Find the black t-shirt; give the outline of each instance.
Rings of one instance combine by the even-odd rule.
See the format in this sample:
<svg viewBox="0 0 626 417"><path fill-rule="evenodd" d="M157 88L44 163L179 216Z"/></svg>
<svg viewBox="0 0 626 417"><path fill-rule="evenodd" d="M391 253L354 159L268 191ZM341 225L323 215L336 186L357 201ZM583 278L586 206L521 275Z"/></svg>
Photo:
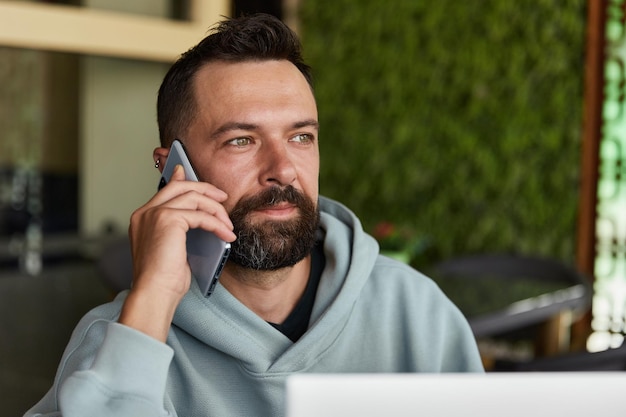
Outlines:
<svg viewBox="0 0 626 417"><path fill-rule="evenodd" d="M270 323L270 324L285 335L291 340L295 342L305 333L308 327L315 299L318 286L325 263L325 259L322 247L322 242L318 242L314 247L311 254L311 269L309 279L303 295L293 310L282 324Z"/></svg>

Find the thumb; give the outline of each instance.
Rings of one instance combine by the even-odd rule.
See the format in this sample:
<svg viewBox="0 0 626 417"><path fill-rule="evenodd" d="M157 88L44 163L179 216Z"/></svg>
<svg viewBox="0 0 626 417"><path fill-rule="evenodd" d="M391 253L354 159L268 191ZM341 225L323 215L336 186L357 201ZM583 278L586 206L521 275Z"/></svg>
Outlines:
<svg viewBox="0 0 626 417"><path fill-rule="evenodd" d="M182 181L186 179L186 178L183 166L179 164L178 163L175 167L171 177L171 180L180 181Z"/></svg>

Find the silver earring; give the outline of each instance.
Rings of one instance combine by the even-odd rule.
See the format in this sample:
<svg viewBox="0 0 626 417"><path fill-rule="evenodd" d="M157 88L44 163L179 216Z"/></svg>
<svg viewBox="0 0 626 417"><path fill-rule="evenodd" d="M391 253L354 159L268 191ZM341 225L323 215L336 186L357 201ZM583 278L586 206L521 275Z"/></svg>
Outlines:
<svg viewBox="0 0 626 417"><path fill-rule="evenodd" d="M158 169L160 165L160 159L156 159L155 162L155 163L154 167Z"/></svg>

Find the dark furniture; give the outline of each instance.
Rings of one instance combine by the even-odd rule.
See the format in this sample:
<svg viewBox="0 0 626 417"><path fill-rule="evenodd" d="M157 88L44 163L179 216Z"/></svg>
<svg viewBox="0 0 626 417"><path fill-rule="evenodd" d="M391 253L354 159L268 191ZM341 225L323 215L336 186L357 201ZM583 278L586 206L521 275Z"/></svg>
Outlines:
<svg viewBox="0 0 626 417"><path fill-rule="evenodd" d="M503 254L486 254L450 259L436 265L433 272L433 278L465 314L477 338L484 336L498 334L514 330L543 321L565 310L580 311L587 309L591 301L591 281L574 268L555 260L546 258Z"/></svg>
<svg viewBox="0 0 626 417"><path fill-rule="evenodd" d="M496 361L492 371L504 371L511 372L515 371L524 372L579 372L588 371L595 372L618 371L626 371L626 344L620 347L600 352L579 352L535 359L526 361Z"/></svg>
<svg viewBox="0 0 626 417"><path fill-rule="evenodd" d="M130 288L133 276L133 269L130 242L128 236L122 236L113 239L104 244L97 262L97 270L105 285L115 294L119 292Z"/></svg>

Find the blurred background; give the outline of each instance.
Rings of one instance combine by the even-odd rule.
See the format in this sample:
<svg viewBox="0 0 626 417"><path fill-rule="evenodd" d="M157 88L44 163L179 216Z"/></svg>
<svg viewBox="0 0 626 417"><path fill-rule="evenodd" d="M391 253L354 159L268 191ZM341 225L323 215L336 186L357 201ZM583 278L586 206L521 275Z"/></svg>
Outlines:
<svg viewBox="0 0 626 417"><path fill-rule="evenodd" d="M151 155L158 142L155 105L158 86L173 59L201 39L220 16L262 11L277 15L301 35L305 57L313 67L320 121L321 193L345 203L361 218L364 228L378 239L383 250L433 277L469 318L489 370L540 368L550 358L554 367L575 357L577 363L619 352L610 367L623 369L626 295L626 200L624 172L625 22L626 2L622 0L442 1L308 0L239 1L219 0L72 0L68 1L0 1L0 387L3 415L20 415L47 391L72 328L87 310L110 299L123 285L114 279L125 274L128 260L125 237L130 213L155 194L158 178Z"/></svg>

